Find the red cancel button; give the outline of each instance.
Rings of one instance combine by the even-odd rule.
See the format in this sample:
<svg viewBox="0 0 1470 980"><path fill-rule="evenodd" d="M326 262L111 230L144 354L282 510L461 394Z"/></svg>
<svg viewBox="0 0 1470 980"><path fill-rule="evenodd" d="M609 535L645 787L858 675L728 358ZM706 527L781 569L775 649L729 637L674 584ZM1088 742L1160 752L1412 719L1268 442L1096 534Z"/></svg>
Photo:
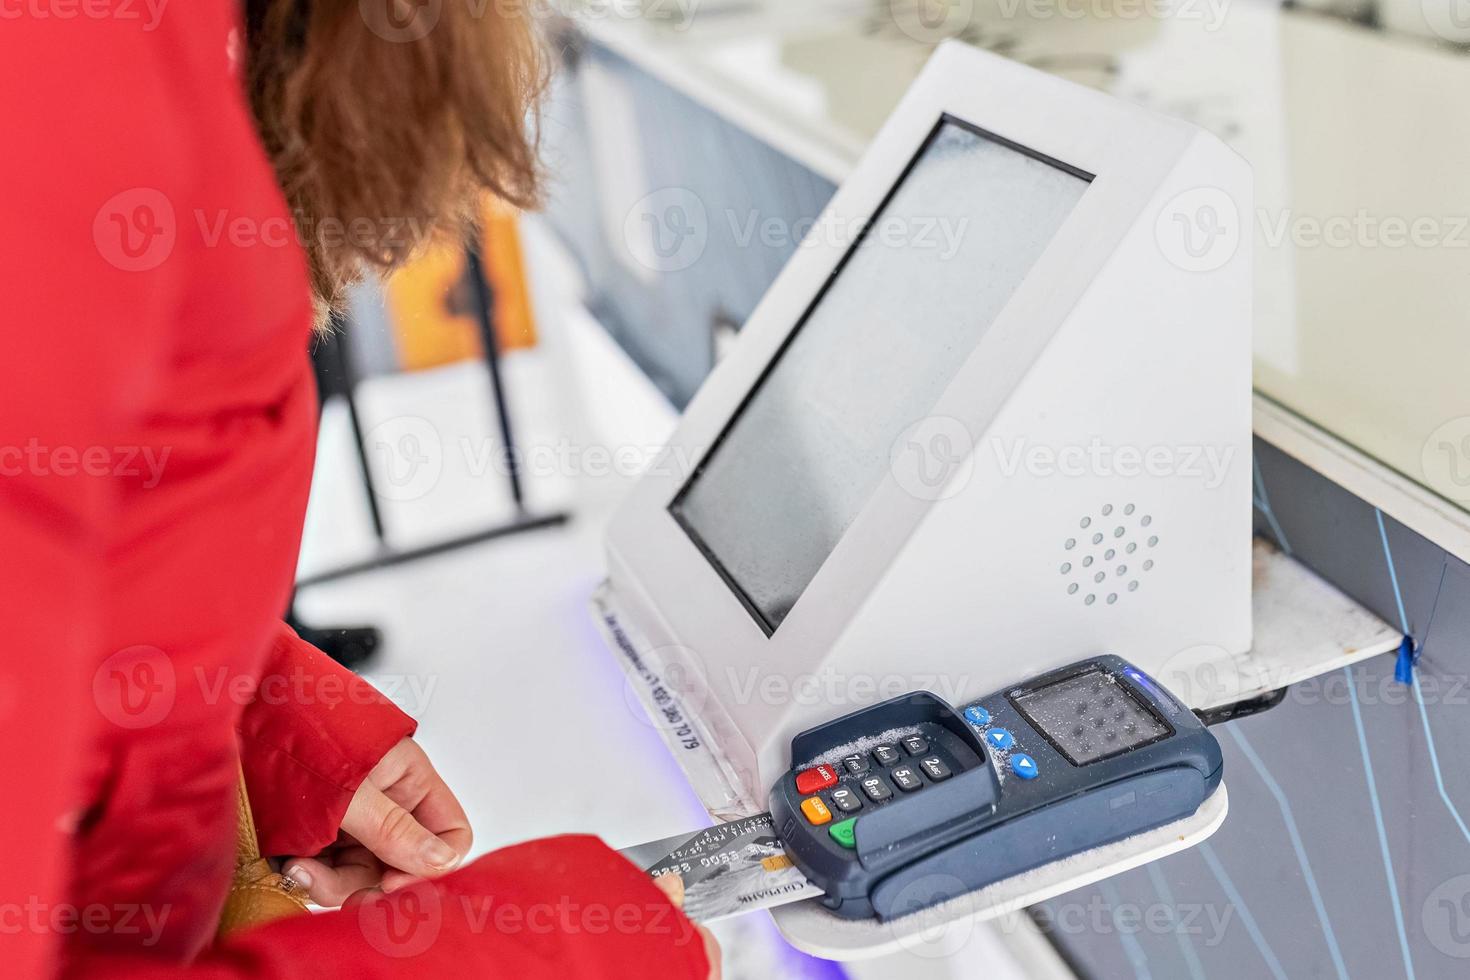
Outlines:
<svg viewBox="0 0 1470 980"><path fill-rule="evenodd" d="M810 794L827 788L837 783L837 775L835 770L830 766L824 764L802 771L796 775L796 790L802 794Z"/></svg>

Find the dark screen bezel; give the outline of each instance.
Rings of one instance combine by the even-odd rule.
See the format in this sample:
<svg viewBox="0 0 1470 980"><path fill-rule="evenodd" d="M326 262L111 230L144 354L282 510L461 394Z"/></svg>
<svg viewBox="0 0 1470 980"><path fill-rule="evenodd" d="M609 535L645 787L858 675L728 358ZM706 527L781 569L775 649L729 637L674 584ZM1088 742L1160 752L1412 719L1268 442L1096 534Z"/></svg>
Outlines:
<svg viewBox="0 0 1470 980"><path fill-rule="evenodd" d="M1126 754L1167 739L1176 734L1176 729L1148 699L1140 695L1138 691L1126 678L1099 666L1092 665L1083 670L1058 678L1048 679L1046 683L1011 692L1007 695L1007 699L1020 716L1055 750L1070 764L1078 768L1089 766ZM1080 762L1050 734L1036 718L1020 704L1020 699L1042 692L1050 688L1073 680L1088 673L1099 673L1111 678L1119 689L1123 690L1132 701L1156 720L1165 730L1154 737L1096 757L1085 762Z"/></svg>
<svg viewBox="0 0 1470 980"><path fill-rule="evenodd" d="M952 125L1065 172L1090 184L1097 176L947 113L942 113L847 250L818 290L797 321L723 425L721 430L665 508L672 518L768 637L772 637L791 611L774 623L758 606L691 524L684 520L680 505L720 449L729 434L821 302L923 156L946 125ZM806 594L815 576L803 586L796 603Z"/></svg>

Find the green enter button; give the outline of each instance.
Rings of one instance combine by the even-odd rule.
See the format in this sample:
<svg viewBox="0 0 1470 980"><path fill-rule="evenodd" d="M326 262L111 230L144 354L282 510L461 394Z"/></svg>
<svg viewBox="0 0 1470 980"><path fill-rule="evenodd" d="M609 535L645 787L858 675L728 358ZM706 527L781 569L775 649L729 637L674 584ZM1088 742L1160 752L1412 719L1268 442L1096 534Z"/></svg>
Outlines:
<svg viewBox="0 0 1470 980"><path fill-rule="evenodd" d="M829 834L838 844L845 848L851 849L855 848L854 827L857 817L852 817L830 825Z"/></svg>

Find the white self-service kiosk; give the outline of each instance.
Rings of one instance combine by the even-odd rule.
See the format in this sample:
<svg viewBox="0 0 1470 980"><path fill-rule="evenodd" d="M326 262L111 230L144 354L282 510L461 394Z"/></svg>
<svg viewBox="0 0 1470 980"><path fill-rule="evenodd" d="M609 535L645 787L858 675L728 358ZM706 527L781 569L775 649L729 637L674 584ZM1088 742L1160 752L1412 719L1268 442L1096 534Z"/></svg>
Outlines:
<svg viewBox="0 0 1470 980"><path fill-rule="evenodd" d="M598 595L598 612L639 694L712 813L727 817L763 810L771 783L794 763L786 757L794 735L834 716L909 690L929 689L957 704L1083 657L1117 653L1148 672L1193 649L1236 655L1251 648L1251 169L1207 132L954 42L941 46L744 327L737 343L691 403L670 445L617 514L607 540L609 579Z"/></svg>

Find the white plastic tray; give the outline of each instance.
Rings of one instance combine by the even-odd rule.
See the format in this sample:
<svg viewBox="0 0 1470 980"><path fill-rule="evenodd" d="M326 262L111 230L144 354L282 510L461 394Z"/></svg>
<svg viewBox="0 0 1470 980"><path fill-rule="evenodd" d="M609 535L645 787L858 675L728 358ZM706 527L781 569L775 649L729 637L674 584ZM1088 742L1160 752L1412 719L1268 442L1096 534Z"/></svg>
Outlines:
<svg viewBox="0 0 1470 980"><path fill-rule="evenodd" d="M864 959L906 950L922 957L947 955L963 947L978 924L1191 847L1207 839L1223 822L1228 810L1228 793L1223 782L1193 815L1175 823L1029 871L936 906L889 922L843 919L829 912L814 899L771 910L777 928L791 945L814 956L836 960Z"/></svg>
<svg viewBox="0 0 1470 980"><path fill-rule="evenodd" d="M1256 538L1253 550L1253 641L1251 650L1233 655L1218 647L1200 646L1180 652L1151 674L1190 707L1202 710L1250 699L1397 648L1403 637L1399 631L1265 540Z"/></svg>

